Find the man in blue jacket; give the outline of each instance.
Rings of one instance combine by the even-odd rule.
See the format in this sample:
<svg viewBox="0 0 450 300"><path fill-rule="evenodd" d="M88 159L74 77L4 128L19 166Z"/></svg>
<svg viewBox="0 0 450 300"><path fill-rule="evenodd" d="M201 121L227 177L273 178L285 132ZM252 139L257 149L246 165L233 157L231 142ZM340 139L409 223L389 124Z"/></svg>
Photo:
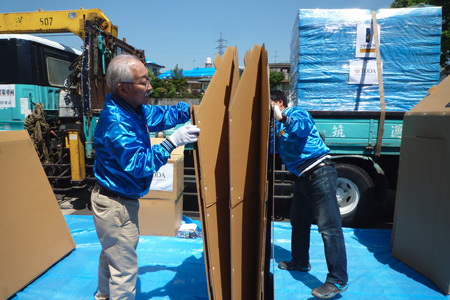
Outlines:
<svg viewBox="0 0 450 300"><path fill-rule="evenodd" d="M324 143L315 127L315 123L310 114L298 107L288 107L285 94L281 91L271 91L271 102L276 121L275 128L275 139L281 158L289 171L298 176L295 185L294 197L292 202L290 220L292 227L292 239L291 243L292 261L278 263L280 269L306 272L311 269L309 258L310 236L310 227L315 217L318 229L322 236L324 244L328 273L325 283L312 291L312 295L319 298L331 298L347 289L347 263L344 239L342 230L340 213L336 196L337 182L337 172L328 154L330 150Z"/></svg>
<svg viewBox="0 0 450 300"><path fill-rule="evenodd" d="M181 102L175 106L156 106L148 105L149 95L152 89L147 69L139 59L133 56L123 54L115 57L108 66L106 81L112 93L106 96L105 103L97 124L94 136L95 156L94 173L98 181L91 194L92 208L96 230L102 247L99 263L98 276L98 288L95 299L134 299L138 268L136 249L139 241L138 213L139 203L138 199L148 193L153 174L162 166L166 164L171 153L176 147L196 142L199 130L196 126L188 125L181 127L159 145L151 146L149 132L158 132L189 121L189 105Z"/></svg>

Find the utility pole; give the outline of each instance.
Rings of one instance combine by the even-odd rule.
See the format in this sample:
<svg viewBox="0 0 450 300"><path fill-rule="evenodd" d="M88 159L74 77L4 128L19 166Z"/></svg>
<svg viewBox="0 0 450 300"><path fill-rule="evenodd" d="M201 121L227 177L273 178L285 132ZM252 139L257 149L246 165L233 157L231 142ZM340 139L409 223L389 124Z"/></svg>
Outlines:
<svg viewBox="0 0 450 300"><path fill-rule="evenodd" d="M222 56L224 53L223 49L227 48L226 47L223 43L223 42L227 42L227 40L223 39L222 36L222 31L220 34L220 39L215 42L218 42L219 44L219 46L214 49L219 49L218 54L220 54Z"/></svg>

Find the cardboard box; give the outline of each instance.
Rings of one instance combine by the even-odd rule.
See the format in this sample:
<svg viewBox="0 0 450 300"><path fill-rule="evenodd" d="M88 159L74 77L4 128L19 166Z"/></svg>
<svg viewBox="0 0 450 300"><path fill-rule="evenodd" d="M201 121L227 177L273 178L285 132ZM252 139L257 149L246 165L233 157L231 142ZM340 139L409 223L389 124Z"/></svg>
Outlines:
<svg viewBox="0 0 450 300"><path fill-rule="evenodd" d="M175 236L181 221L183 209L184 171L184 147L178 147L172 153L168 161L153 177L151 188L148 194L140 198L139 220L140 234L152 236ZM158 144L165 140L164 138L151 138L151 145Z"/></svg>
<svg viewBox="0 0 450 300"><path fill-rule="evenodd" d="M75 244L41 164L28 133L24 131L10 131L0 132L0 210L2 214L0 221L0 299L5 299L13 295L39 276L75 248Z"/></svg>
<svg viewBox="0 0 450 300"><path fill-rule="evenodd" d="M176 200L164 199L140 199L139 218L140 235L147 236L176 236L178 228L182 219L183 211L183 195L182 192Z"/></svg>
<svg viewBox="0 0 450 300"><path fill-rule="evenodd" d="M154 174L152 184L149 193L140 199L164 199L177 200L180 194L182 194L184 189L184 146L175 149L172 153L166 165L162 167L158 172ZM158 144L165 140L164 138L151 138L151 144L153 145Z"/></svg>
<svg viewBox="0 0 450 300"><path fill-rule="evenodd" d="M438 287L446 294L450 294L450 260L448 256L450 252L449 230L450 226L450 203L449 199L450 191L450 152L446 149L450 142L450 97L450 77L448 77L437 86L431 88L428 95L409 112L405 114L400 158L399 173L393 231L393 251L392 255L431 280Z"/></svg>

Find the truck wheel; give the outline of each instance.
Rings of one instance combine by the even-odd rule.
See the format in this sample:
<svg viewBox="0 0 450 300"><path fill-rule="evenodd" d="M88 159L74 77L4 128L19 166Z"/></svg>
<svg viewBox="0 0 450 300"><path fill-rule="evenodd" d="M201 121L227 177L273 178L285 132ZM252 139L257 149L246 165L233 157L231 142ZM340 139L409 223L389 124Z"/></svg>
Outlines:
<svg viewBox="0 0 450 300"><path fill-rule="evenodd" d="M375 198L375 185L371 178L365 170L357 166L348 164L336 164L337 176L337 192L336 192L342 220L342 225L345 227L356 227L361 224L361 221L365 219L369 205L372 203Z"/></svg>

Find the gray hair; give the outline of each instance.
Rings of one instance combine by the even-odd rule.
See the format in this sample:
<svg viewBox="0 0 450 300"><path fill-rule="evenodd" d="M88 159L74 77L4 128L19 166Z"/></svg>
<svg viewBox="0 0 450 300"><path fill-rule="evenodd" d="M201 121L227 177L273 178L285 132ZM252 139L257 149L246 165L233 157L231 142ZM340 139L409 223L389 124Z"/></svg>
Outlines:
<svg viewBox="0 0 450 300"><path fill-rule="evenodd" d="M134 76L131 70L131 66L137 61L141 62L137 57L129 54L121 54L114 57L111 61L108 67L106 74L106 83L113 93L117 93L117 87L118 83L123 82L131 82L134 80Z"/></svg>

